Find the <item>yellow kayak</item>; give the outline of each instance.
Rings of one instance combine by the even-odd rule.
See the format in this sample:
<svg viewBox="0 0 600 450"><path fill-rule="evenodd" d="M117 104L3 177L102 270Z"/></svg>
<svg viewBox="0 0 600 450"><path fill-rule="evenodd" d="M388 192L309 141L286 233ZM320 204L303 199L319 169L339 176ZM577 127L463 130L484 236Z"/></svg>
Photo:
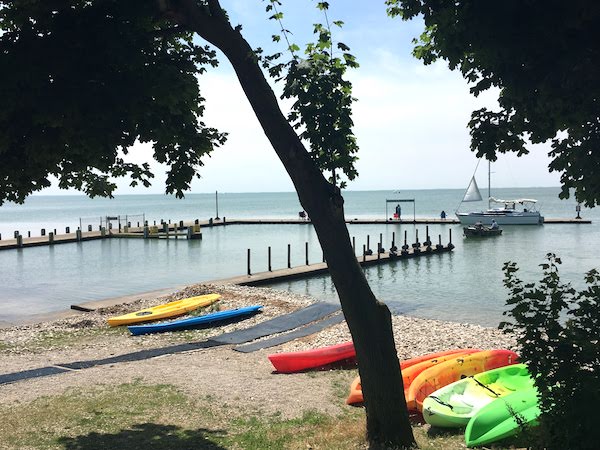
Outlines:
<svg viewBox="0 0 600 450"><path fill-rule="evenodd" d="M199 296L191 297L167 303L108 319L109 326L116 326L142 322L152 321L181 315L198 308L210 305L218 300L221 296L218 294L209 294Z"/></svg>

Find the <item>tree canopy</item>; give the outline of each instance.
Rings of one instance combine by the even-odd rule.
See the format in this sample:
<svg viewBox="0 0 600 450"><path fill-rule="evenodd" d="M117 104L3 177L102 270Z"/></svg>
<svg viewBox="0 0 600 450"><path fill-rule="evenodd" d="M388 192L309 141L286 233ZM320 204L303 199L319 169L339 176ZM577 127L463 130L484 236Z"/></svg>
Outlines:
<svg viewBox="0 0 600 450"><path fill-rule="evenodd" d="M459 69L466 80L472 84L471 92L476 95L494 86L499 89L498 101L500 109L495 111L484 108L474 111L469 123L472 139L471 149L479 156L495 161L497 153L516 152L519 156L528 153L527 142L540 143L551 141L550 170L561 172L561 198L569 198L569 190L574 189L576 199L590 208L600 203L600 64L600 3L583 0L568 2L558 0L540 1L493 1L462 0L450 1L428 0L386 0L389 14L407 20L422 16L426 27L412 53L427 65L440 58L447 61L451 69Z"/></svg>
<svg viewBox="0 0 600 450"><path fill-rule="evenodd" d="M199 121L204 109L197 78L206 65L215 65L214 52L193 43L192 34L157 16L156 4L142 0L88 2L83 0L14 0L0 3L0 132L0 204L7 200L21 202L31 193L50 185L50 175L57 176L61 188L76 188L91 196L110 195L116 187L109 177L131 176L133 186L140 182L147 186L153 176L147 163L140 165L125 162L123 157L136 140L153 143L154 158L170 166L166 182L166 191L181 196L202 163L200 158L225 140L225 135Z"/></svg>
<svg viewBox="0 0 600 450"><path fill-rule="evenodd" d="M4 104L0 114L0 204L7 200L21 201L30 193L49 185L51 174L59 177L61 187L74 187L92 195L111 195L115 187L109 177L130 175L133 183L148 184L152 175L147 164L127 164L122 156L136 140L152 143L155 159L170 166L166 188L180 197L201 164L200 158L222 142L226 136L200 122L203 108L197 77L207 65L215 65L214 53L196 43L200 38L222 51L231 64L262 129L293 182L301 204L308 213L323 250L356 349L367 420L366 434L371 448L414 448L415 443L408 415L389 308L376 299L357 260L345 222L340 177L356 177L355 161L358 148L351 130L351 84L342 78L347 68L357 65L343 44L335 46L343 55L334 54L329 24L315 26L317 42L308 46L304 58L294 57L290 63L276 63L277 57L264 57L243 38L241 25L233 27L218 0L0 0L0 90ZM259 63L277 72L288 66L283 96L296 98L290 116L285 117ZM279 0L267 0L267 11L281 4ZM318 9L327 10L328 2L316 2ZM328 181L323 171L332 172ZM311 145L307 150L303 138Z"/></svg>

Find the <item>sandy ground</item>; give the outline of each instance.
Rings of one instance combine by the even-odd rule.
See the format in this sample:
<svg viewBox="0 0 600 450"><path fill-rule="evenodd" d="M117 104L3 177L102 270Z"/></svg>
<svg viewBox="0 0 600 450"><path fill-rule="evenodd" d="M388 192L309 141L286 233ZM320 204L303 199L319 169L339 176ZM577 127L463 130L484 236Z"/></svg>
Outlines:
<svg viewBox="0 0 600 450"><path fill-rule="evenodd" d="M0 330L1 374L77 361L92 360L185 342L197 342L222 333L252 326L258 322L296 310L313 302L312 298L261 288L194 285L168 297L142 300L60 320ZM287 375L274 373L266 355L277 352L300 350L344 342L351 338L346 324L342 323L316 334L275 347L246 354L234 351L230 345L167 355L140 361L118 363L0 385L0 402L5 404L30 401L41 396L60 394L70 387L83 387L104 384L108 385L136 381L151 384L173 384L192 397L211 398L220 404L235 405L240 408L267 414L279 413L283 417L297 417L308 409L336 415L346 407L335 395L340 385L347 386L358 373L356 367ZM262 313L237 323L209 329L131 337L125 328L108 329L106 318L179 298L210 292L220 292L219 309L225 309L260 304L264 306ZM516 348L514 339L494 329L471 325L413 318L405 316L394 316L394 332L399 359L403 359L431 352L453 348Z"/></svg>

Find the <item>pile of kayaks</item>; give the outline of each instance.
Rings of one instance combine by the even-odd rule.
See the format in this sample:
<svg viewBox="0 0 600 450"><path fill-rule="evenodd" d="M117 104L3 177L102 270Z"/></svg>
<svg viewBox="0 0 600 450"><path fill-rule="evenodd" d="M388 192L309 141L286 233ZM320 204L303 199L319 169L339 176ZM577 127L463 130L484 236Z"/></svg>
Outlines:
<svg viewBox="0 0 600 450"><path fill-rule="evenodd" d="M183 299L144 309L116 317L109 318L107 321L110 326L128 325L128 329L133 335L189 329L205 325L248 316L257 313L263 305L257 305L215 312L179 320L144 325L129 325L133 324L160 320L180 316L195 310L212 305L222 296L218 294L208 294Z"/></svg>
<svg viewBox="0 0 600 450"><path fill-rule="evenodd" d="M422 413L425 420L433 426L448 428L465 428L465 440L468 447L485 445L518 434L522 428L536 425L540 412L533 380L524 364L518 364L518 356L515 352L504 349L483 350L479 349L453 349L408 359L400 362L406 401L409 410ZM271 354L268 358L279 373L299 372L355 357L354 346L350 342L306 351ZM356 377L351 385L346 404L361 404L363 400L360 378Z"/></svg>

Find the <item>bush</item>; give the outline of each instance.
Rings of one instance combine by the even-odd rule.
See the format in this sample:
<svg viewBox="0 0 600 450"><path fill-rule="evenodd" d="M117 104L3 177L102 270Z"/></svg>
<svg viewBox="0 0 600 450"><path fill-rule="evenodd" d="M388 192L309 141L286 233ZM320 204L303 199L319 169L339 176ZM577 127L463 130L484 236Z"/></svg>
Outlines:
<svg viewBox="0 0 600 450"><path fill-rule="evenodd" d="M525 283L517 277L518 268L514 262L504 263L504 284L510 293L506 304L513 309L503 313L513 321L502 322L499 327L516 333L521 349L521 361L526 363L535 379L542 414L540 418L540 447L551 449L597 449L600 441L600 379L599 375L600 361L600 273L595 269L588 272L585 277L587 288L579 293L568 283L561 283L558 272L561 261L555 254L546 254L547 263L541 264L544 276L539 283Z"/></svg>

